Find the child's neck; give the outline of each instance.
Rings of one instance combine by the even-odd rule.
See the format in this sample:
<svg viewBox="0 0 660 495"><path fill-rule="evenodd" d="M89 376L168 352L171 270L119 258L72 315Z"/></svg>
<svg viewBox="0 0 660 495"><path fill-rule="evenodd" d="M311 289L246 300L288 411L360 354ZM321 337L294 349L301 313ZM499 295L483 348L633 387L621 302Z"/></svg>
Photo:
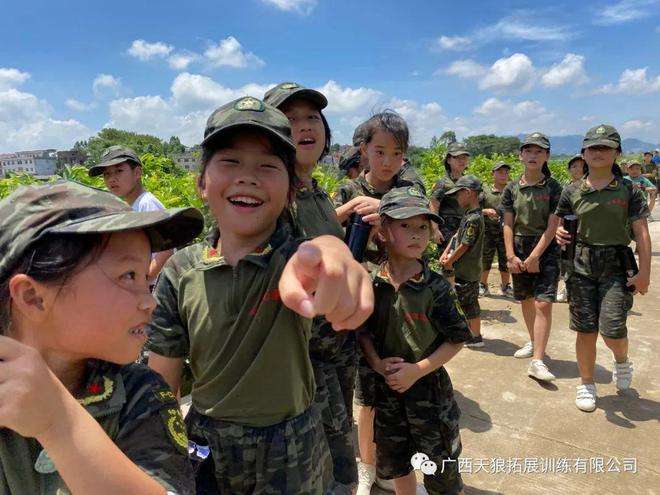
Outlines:
<svg viewBox="0 0 660 495"><path fill-rule="evenodd" d="M271 237L276 228L276 223L269 228L258 234L247 236L242 236L226 229L224 230L220 227L221 236L217 244L216 248L219 254L224 257L228 264L235 267L239 261L247 255L253 253Z"/></svg>
<svg viewBox="0 0 660 495"><path fill-rule="evenodd" d="M531 170L526 168L523 174L524 181L528 184L535 184L541 181L544 175L541 170Z"/></svg>
<svg viewBox="0 0 660 495"><path fill-rule="evenodd" d="M507 183L506 182L502 183L495 182L493 185L493 189L499 192L502 192L504 188L505 188Z"/></svg>
<svg viewBox="0 0 660 495"><path fill-rule="evenodd" d="M136 200L144 191L144 189L141 183L135 186L126 196L125 195L122 199L132 206L133 204Z"/></svg>
<svg viewBox="0 0 660 495"><path fill-rule="evenodd" d="M393 180L391 179L388 181L381 181L370 171L365 174L365 178L368 183L373 187L376 192L383 193L387 192L391 189L393 184Z"/></svg>
<svg viewBox="0 0 660 495"><path fill-rule="evenodd" d="M461 177L462 176L462 172L458 170L451 169L450 172L450 176L454 181Z"/></svg>
<svg viewBox="0 0 660 495"><path fill-rule="evenodd" d="M601 167L597 168L590 168L587 178L588 183L593 187L598 190L603 188L609 184L613 180L614 176L610 168L606 167Z"/></svg>
<svg viewBox="0 0 660 495"><path fill-rule="evenodd" d="M397 255L394 253L390 252L388 256L387 265L386 265L390 280L396 288L418 274L422 268L421 263L416 259Z"/></svg>
<svg viewBox="0 0 660 495"><path fill-rule="evenodd" d="M465 211L469 211L475 209L479 207L479 205L478 198L477 200L471 201L466 204L463 208Z"/></svg>
<svg viewBox="0 0 660 495"><path fill-rule="evenodd" d="M296 162L295 169L296 176L307 188L312 188L313 184L313 180L312 175L316 165L315 163L311 164L303 164Z"/></svg>

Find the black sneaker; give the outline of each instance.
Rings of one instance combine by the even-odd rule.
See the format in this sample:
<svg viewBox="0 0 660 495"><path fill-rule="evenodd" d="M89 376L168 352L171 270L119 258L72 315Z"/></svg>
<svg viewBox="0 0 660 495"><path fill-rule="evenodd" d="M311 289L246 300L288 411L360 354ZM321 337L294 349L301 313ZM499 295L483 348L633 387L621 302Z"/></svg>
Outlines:
<svg viewBox="0 0 660 495"><path fill-rule="evenodd" d="M481 335L477 336L472 336L470 340L466 342L466 346L470 348L479 348L484 347L484 344L483 339Z"/></svg>
<svg viewBox="0 0 660 495"><path fill-rule="evenodd" d="M501 286L501 291L503 296L510 298L514 298L513 289L510 283L505 285Z"/></svg>

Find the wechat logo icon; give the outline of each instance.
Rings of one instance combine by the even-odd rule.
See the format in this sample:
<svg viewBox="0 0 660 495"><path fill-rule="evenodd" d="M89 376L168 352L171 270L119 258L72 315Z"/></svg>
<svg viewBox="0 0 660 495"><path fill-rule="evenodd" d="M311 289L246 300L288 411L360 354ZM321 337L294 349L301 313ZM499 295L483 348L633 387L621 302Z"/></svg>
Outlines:
<svg viewBox="0 0 660 495"><path fill-rule="evenodd" d="M419 452L414 454L411 458L411 463L412 467L416 470L421 470L423 474L431 476L437 472L437 466L435 462L431 461L427 455Z"/></svg>

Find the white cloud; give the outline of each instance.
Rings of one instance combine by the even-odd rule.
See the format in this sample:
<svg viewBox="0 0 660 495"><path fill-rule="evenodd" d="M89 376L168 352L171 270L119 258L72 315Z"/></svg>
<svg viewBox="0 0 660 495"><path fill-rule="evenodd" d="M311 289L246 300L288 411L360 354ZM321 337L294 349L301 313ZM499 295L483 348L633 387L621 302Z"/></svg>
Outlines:
<svg viewBox="0 0 660 495"><path fill-rule="evenodd" d="M634 120L629 120L625 122L621 125L623 131L629 132L642 131L651 129L653 127L653 123L649 121L646 121L638 119L632 119Z"/></svg>
<svg viewBox="0 0 660 495"><path fill-rule="evenodd" d="M436 40L435 46L442 50L455 51L459 51L469 49L471 44L471 39L467 37L456 36L452 37L444 36L444 35Z"/></svg>
<svg viewBox="0 0 660 495"><path fill-rule="evenodd" d="M274 6L281 10L289 12L295 12L302 15L309 15L313 11L317 4L317 0L262 0L263 3Z"/></svg>
<svg viewBox="0 0 660 495"><path fill-rule="evenodd" d="M30 78L30 74L26 72L21 71L15 68L6 68L0 67L0 90L6 89L13 88L20 85Z"/></svg>
<svg viewBox="0 0 660 495"><path fill-rule="evenodd" d="M595 116L591 115L587 115L580 118L580 120L584 122L593 122L598 118Z"/></svg>
<svg viewBox="0 0 660 495"><path fill-rule="evenodd" d="M497 39L508 39L545 42L554 41L563 41L573 36L570 30L566 26L558 25L538 24L538 12L518 12L518 13L505 17L492 26L486 28L477 33L480 38L485 41L491 41Z"/></svg>
<svg viewBox="0 0 660 495"><path fill-rule="evenodd" d="M217 107L242 96L248 95L253 97L262 98L265 92L275 84L263 85L251 84L235 89L226 87L218 83L209 77L196 74L182 73L177 76L173 82L171 88L172 97L171 102L178 110L188 112L202 110L210 112Z"/></svg>
<svg viewBox="0 0 660 495"><path fill-rule="evenodd" d="M121 86L121 79L108 74L99 74L94 80L92 85L93 91L97 96L106 91L116 94Z"/></svg>
<svg viewBox="0 0 660 495"><path fill-rule="evenodd" d="M596 18L594 23L600 25L607 26L619 24L647 17L653 14L655 6L658 4L658 0L622 0L618 2L604 7L600 4L596 9Z"/></svg>
<svg viewBox="0 0 660 495"><path fill-rule="evenodd" d="M73 98L70 98L65 101L66 106L70 109L76 112L85 112L95 108L95 104L91 103L85 103L80 101Z"/></svg>
<svg viewBox="0 0 660 495"><path fill-rule="evenodd" d="M199 55L191 52L181 52L170 55L167 60L170 67L175 70L186 70L191 63L199 59Z"/></svg>
<svg viewBox="0 0 660 495"><path fill-rule="evenodd" d="M469 59L465 60L454 61L445 71L447 74L454 75L460 78L466 79L480 77L486 74L488 69L474 61ZM436 71L436 75L440 73L442 71Z"/></svg>
<svg viewBox="0 0 660 495"><path fill-rule="evenodd" d="M534 81L535 71L532 62L526 55L520 53L516 53L509 57L497 60L490 68L485 76L479 83L479 88L497 91L512 89L530 90Z"/></svg>
<svg viewBox="0 0 660 495"><path fill-rule="evenodd" d="M340 114L345 113L353 113L361 111L370 111L378 102L382 95L379 91L367 87L351 88L343 87L333 80L329 80L325 85L317 89L325 95L329 102L327 112Z"/></svg>
<svg viewBox="0 0 660 495"><path fill-rule="evenodd" d="M541 85L548 87L557 87L569 84L584 84L588 80L584 66L585 57L579 55L568 53L561 62L553 65L541 78Z"/></svg>
<svg viewBox="0 0 660 495"><path fill-rule="evenodd" d="M411 143L415 145L428 146L433 136L439 136L443 132L451 129L457 132L462 132L467 131L457 119L451 119L444 114L441 105L436 102L422 103L412 100L406 100L393 98L387 103L387 107L399 113L406 121L409 127Z"/></svg>
<svg viewBox="0 0 660 495"><path fill-rule="evenodd" d="M77 140L86 139L91 133L86 126L75 120L59 120L52 117L52 107L45 101L38 98L32 94L19 91L15 89L0 91L0 152L10 152L28 149L49 148L68 149Z"/></svg>
<svg viewBox="0 0 660 495"><path fill-rule="evenodd" d="M232 36L222 39L218 45L211 44L203 54L212 67L221 67L223 66L236 68L259 67L266 65L264 61L251 52L246 52L238 40Z"/></svg>
<svg viewBox="0 0 660 495"><path fill-rule="evenodd" d="M169 55L173 51L173 47L162 42L150 43L142 39L133 40L131 47L126 51L129 55L143 61L147 61L156 58L163 58Z"/></svg>
<svg viewBox="0 0 660 495"><path fill-rule="evenodd" d="M479 133L507 135L514 135L535 130L542 130L547 133L555 133L561 130L561 123L555 114L544 107L538 100L525 100L517 102L495 98L489 98L473 110L476 117L469 121L472 133Z"/></svg>
<svg viewBox="0 0 660 495"><path fill-rule="evenodd" d="M647 74L648 67L637 69L627 69L622 72L616 85L610 84L603 86L596 91L597 93L612 94L622 93L629 94L642 94L660 91L660 75L648 79Z"/></svg>

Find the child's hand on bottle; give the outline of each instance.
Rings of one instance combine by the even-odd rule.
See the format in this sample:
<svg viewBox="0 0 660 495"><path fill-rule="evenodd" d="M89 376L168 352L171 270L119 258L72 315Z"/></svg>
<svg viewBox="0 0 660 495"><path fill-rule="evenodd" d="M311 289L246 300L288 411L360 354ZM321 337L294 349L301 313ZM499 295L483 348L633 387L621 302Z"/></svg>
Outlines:
<svg viewBox="0 0 660 495"><path fill-rule="evenodd" d="M569 244L571 241L571 236L569 232L561 226L559 226L556 231L555 238L556 242L561 246Z"/></svg>
<svg viewBox="0 0 660 495"><path fill-rule="evenodd" d="M415 364L405 362L389 364L386 369L387 376L385 378L388 385L393 390L400 393L404 393L422 376L419 367Z"/></svg>

